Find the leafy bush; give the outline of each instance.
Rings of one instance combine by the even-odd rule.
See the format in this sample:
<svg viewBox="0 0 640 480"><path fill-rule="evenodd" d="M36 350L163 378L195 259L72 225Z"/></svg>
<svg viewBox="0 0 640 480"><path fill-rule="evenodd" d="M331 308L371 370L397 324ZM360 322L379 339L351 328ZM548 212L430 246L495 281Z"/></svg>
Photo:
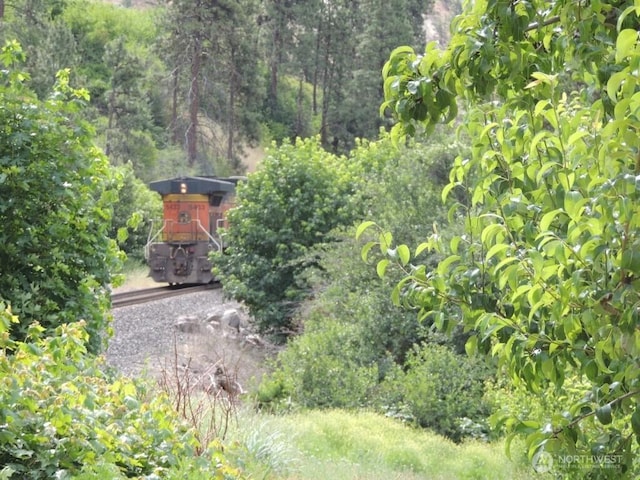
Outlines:
<svg viewBox="0 0 640 480"><path fill-rule="evenodd" d="M84 322L62 325L56 328L52 337L42 337L44 329L37 324L29 326L27 343L9 340L9 329L19 320L0 303L0 425L0 477L8 479L35 479L70 478L77 475L81 478L100 478L108 473L109 478L150 476L161 477L178 467L183 459L192 456L197 445L194 437L185 425L179 421L167 398L147 389L143 383L105 374L105 366L95 357L87 355L86 347L87 335ZM209 459L207 467L210 478L225 478L234 471Z"/></svg>
<svg viewBox="0 0 640 480"><path fill-rule="evenodd" d="M465 2L465 12L455 20L454 34L448 46L440 51L432 42L423 53L404 46L396 49L383 69L386 109L400 122L393 128L398 137L456 117L458 103L468 107L461 129L475 141L470 155L456 159L442 197L456 190L465 190L469 203L456 205L450 216L466 230L446 243L435 234L416 248L415 252L436 250L447 257L434 269L411 268L410 248L382 243L384 249L404 251L402 266L408 274L398 286L396 298L411 296L411 307L438 317L438 327L448 331L447 314L452 305L461 312L462 328L476 333L466 342L467 351L489 352L484 346L491 342L490 354L508 371L508 378L536 396L551 384L561 393L567 378L583 378L582 394L574 397L564 413L550 421L539 417L517 425L516 432L525 436L528 456L615 454L620 468L612 470L611 477L639 478L640 468L635 459L640 451L640 370L637 363L639 350L640 260L640 168L638 122L639 11L634 2L555 2L552 9L543 13L539 2L522 4L509 22L502 21L510 6L503 2ZM526 25L537 25L535 33Z"/></svg>
<svg viewBox="0 0 640 480"><path fill-rule="evenodd" d="M384 133L377 142L361 142L356 150L352 152L352 162L361 167L367 180L356 192L354 201L368 217L374 219L394 234L394 238L409 242L420 242L426 232L434 229L433 225L444 221L447 215L439 193L442 169L452 161L452 157L466 148L464 144L453 139L450 135L442 134L424 143L412 142L401 145L396 144ZM429 331L430 319L419 322L416 312L398 308L389 299L396 282L400 280L403 272L389 271L384 279L370 277L370 267L362 262L352 230L339 243L331 245L322 255L320 261L321 270L315 283L317 293L312 301L320 310L330 310L335 318L359 325L363 343L368 353L380 359L389 355L400 364L404 362L406 353L416 344L433 336ZM436 263L436 256L428 256L424 261L428 267ZM371 250L366 256L368 264L375 254ZM452 342L465 344L456 337Z"/></svg>
<svg viewBox="0 0 640 480"><path fill-rule="evenodd" d="M120 246L127 256L136 260L142 260L144 256L144 247L147 241L151 220L162 218L162 203L160 198L156 193L151 191L139 180L135 177L131 164L122 166L115 168L116 175L120 177L122 185L118 193L118 200L113 206L114 211L113 216L110 237L120 241Z"/></svg>
<svg viewBox="0 0 640 480"><path fill-rule="evenodd" d="M479 359L456 354L448 347L432 344L425 344L414 349L406 363L406 372L399 371L387 381L385 388L393 405L398 406L404 405L403 413L411 418L422 427L429 428L457 442L467 436L478 437L486 436L488 432L487 418L490 412L490 405L484 401L485 382L491 375L492 370Z"/></svg>
<svg viewBox="0 0 640 480"><path fill-rule="evenodd" d="M36 318L46 330L79 318L86 320L91 351L97 351L102 347L100 334L106 325L105 314L109 307L107 290L117 259L115 242L109 239L108 232L112 204L117 193L112 189L111 175L106 158L93 146L91 126L77 119L77 112L87 99L86 92L72 89L68 83L68 72L60 72L54 93L47 101L39 101L23 83L26 75L15 68L14 63L22 59L21 48L17 43L10 43L1 50L0 61L7 69L0 71L0 222L0 299L10 303L23 324L12 332L16 339L24 339L29 324Z"/></svg>
<svg viewBox="0 0 640 480"><path fill-rule="evenodd" d="M493 412L490 418L491 427L498 433L505 434L507 451L513 451L511 444L516 436L525 433L540 422L550 426L561 421L569 416L573 410L572 405L579 405L581 415L585 416L579 427L581 434L600 439L597 447L587 454L579 454L575 452L550 454L553 461L543 467L558 478L585 478L603 480L608 479L633 478L622 460L627 454L622 450L612 450L604 444L610 438L600 434L600 418L589 415L591 411L588 404L591 400L589 395L585 396L584 391L588 379L575 376L566 378L561 389L550 383L536 395L532 395L523 384L515 385L509 382L504 371L495 380L489 383L485 397ZM622 430L626 427L624 420L617 416L611 418L611 425L616 428ZM614 437L618 442L624 439ZM531 460L535 464L538 460Z"/></svg>
<svg viewBox="0 0 640 480"><path fill-rule="evenodd" d="M313 297L305 302L300 313L305 330L302 335L289 343L287 350L278 357L277 373L262 382L260 402L272 403L276 400L311 407L350 407L381 404L379 384L398 365L402 366L413 346L424 341L447 341L435 336L429 329L429 322L419 322L416 312L399 309L389 299L395 283L402 277L371 278L370 267L362 262L352 227L331 232L339 241L314 247L313 252L318 267L306 269L299 277L314 289ZM409 241L418 241L426 230L445 216L437 189L440 164L450 162L453 152L464 147L450 140L445 146L428 144L395 145L388 136L382 135L378 142L361 142L350 158L352 168L361 170L365 180L354 194L353 203L357 204L357 212L379 219L398 236ZM353 384L351 388L334 379L344 379Z"/></svg>
<svg viewBox="0 0 640 480"><path fill-rule="evenodd" d="M263 330L280 331L290 329L295 311L301 301L309 295L309 287L300 274L318 261L310 253L311 246L330 241L328 234L335 227L353 222L354 216L350 203L354 183L345 160L328 153L321 148L318 138L299 140L294 144L285 141L282 146L271 150L261 164L258 171L249 175L248 181L239 185L237 193L237 207L229 212L230 227L227 238L230 246L225 254L215 254L214 260L215 270L229 295L245 303Z"/></svg>
<svg viewBox="0 0 640 480"><path fill-rule="evenodd" d="M286 349L278 357L278 371L260 386L258 397L259 403L282 408L284 402L292 402L287 406L318 407L357 407L367 404L370 391L376 386L378 379L377 364L363 364L356 354L360 349L353 344L359 341L355 327L326 319L317 323L309 322L306 333L290 341Z"/></svg>
<svg viewBox="0 0 640 480"><path fill-rule="evenodd" d="M382 132L379 139L375 142L365 141L359 142L357 148L352 151L350 158L351 162L360 166L366 179L356 193L357 202L361 207L367 218L373 219L387 230L392 231L398 241L409 243L423 240L425 233L431 230L434 223L441 223L447 218L446 206L442 203L440 189L448 180L447 169L457 155L463 154L468 148L463 142L447 131L443 131L421 142L413 141L402 144L393 141L388 134Z"/></svg>

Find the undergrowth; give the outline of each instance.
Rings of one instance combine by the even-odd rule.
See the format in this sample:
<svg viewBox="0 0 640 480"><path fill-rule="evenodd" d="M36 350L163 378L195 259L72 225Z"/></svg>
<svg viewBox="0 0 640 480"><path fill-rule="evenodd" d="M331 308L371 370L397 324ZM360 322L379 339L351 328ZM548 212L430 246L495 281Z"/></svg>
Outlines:
<svg viewBox="0 0 640 480"><path fill-rule="evenodd" d="M240 472L228 465L221 445L213 442L203 446L191 425L178 416L167 395L160 394L146 382L120 377L110 372L100 357L88 354L86 349L87 333L84 321L61 325L49 336L45 336L45 329L36 323L31 324L25 341L13 341L8 333L19 320L0 302L0 480L26 479L37 480L80 478L84 480L110 478L168 478L186 469L200 472L208 479L240 478Z"/></svg>
<svg viewBox="0 0 640 480"><path fill-rule="evenodd" d="M351 480L377 480L398 479L407 480L430 479L525 479L534 478L534 471L525 457L508 459L502 442L467 441L461 444L456 444L430 431L411 427L376 413L363 411L325 410L309 410L283 415L267 415L244 409L240 412L237 427L230 431L228 437L235 449L229 456L252 477L274 480Z"/></svg>

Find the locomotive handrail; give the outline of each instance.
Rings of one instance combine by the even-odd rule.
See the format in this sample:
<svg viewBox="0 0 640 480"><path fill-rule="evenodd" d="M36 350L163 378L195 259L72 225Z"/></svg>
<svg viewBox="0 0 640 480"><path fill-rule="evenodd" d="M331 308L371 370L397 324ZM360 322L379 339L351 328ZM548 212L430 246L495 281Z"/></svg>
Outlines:
<svg viewBox="0 0 640 480"><path fill-rule="evenodd" d="M144 248L144 252L145 260L149 261L149 252L151 244L162 232L166 226L166 221L163 221L163 226L152 236L154 224L154 220L152 218L147 242Z"/></svg>
<svg viewBox="0 0 640 480"><path fill-rule="evenodd" d="M152 244L160 235L163 231L167 230L168 224L169 222L174 223L173 221L165 219L161 228L160 228L152 235L153 231L153 227L154 221L152 220L147 242L145 246L144 251L145 259L148 260L149 258L149 252ZM217 251L222 251L222 244L215 239L204 227L199 219L196 219L189 222L196 227L196 230L201 230L205 234L209 241L215 245ZM168 241L171 241L170 237ZM168 231L167 233L172 234Z"/></svg>
<svg viewBox="0 0 640 480"><path fill-rule="evenodd" d="M210 240L210 241L214 243L217 248L218 252L222 250L222 245L203 227L200 221L200 219L196 219L195 221L197 225L207 236Z"/></svg>

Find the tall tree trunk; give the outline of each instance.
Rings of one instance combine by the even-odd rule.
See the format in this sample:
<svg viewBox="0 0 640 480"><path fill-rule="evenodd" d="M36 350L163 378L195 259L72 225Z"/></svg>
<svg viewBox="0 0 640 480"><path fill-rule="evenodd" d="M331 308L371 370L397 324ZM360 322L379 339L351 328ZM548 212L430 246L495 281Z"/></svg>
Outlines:
<svg viewBox="0 0 640 480"><path fill-rule="evenodd" d="M313 114L316 115L318 111L317 92L318 81L318 76L320 67L319 63L321 42L322 30L322 14L320 17L317 33L314 65L313 78Z"/></svg>
<svg viewBox="0 0 640 480"><path fill-rule="evenodd" d="M331 89L332 83L333 67L329 64L332 61L330 52L331 46L331 36L327 35L326 39L323 70L322 77L322 89L323 93L321 117L321 130L320 134L321 140L321 144L326 147L328 143L329 129L329 110L331 93L333 93Z"/></svg>
<svg viewBox="0 0 640 480"><path fill-rule="evenodd" d="M115 100L116 98L115 87L112 82L112 89L109 95L108 106L108 123L106 132L105 153L107 157L111 154L111 132L115 125Z"/></svg>
<svg viewBox="0 0 640 480"><path fill-rule="evenodd" d="M273 41L274 50L272 58L271 68L270 89L270 101L273 105L277 105L278 88L278 70L281 59L282 41L280 30L279 28L274 28Z"/></svg>
<svg viewBox="0 0 640 480"><path fill-rule="evenodd" d="M198 120L199 106L199 78L202 56L202 46L200 37L197 34L194 38L194 50L191 65L191 83L189 95L189 101L190 123L186 134L188 162L190 166L194 165L197 159Z"/></svg>
<svg viewBox="0 0 640 480"><path fill-rule="evenodd" d="M235 64L235 53L232 48L230 53L231 59L231 66L232 72L229 83L228 113L227 130L227 159L231 164L235 163L233 152L235 118L235 85L237 84L236 79L237 74L234 66Z"/></svg>
<svg viewBox="0 0 640 480"><path fill-rule="evenodd" d="M303 89L304 83L303 79L304 75L302 72L299 82L299 86L297 98L296 120L295 127L295 132L296 136L302 136L303 132L303 109L304 91Z"/></svg>
<svg viewBox="0 0 640 480"><path fill-rule="evenodd" d="M172 104L170 126L171 124L171 133L172 141L174 145L178 143L178 100L179 74L179 69L177 66L172 73Z"/></svg>
<svg viewBox="0 0 640 480"><path fill-rule="evenodd" d="M230 104L229 109L228 128L227 151L227 159L231 165L235 165L236 161L234 157L234 128L235 106L235 90L232 85L230 92L230 96L229 100Z"/></svg>

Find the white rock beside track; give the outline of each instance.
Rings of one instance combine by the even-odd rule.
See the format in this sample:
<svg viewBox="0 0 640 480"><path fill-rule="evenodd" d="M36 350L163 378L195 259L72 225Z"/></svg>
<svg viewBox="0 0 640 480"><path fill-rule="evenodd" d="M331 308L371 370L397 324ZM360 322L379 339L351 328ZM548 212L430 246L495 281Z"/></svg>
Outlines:
<svg viewBox="0 0 640 480"><path fill-rule="evenodd" d="M207 375L219 365L246 387L259 380L265 370L263 361L275 351L251 331L249 317L238 303L224 299L222 291L218 289L185 294L143 304L122 307L112 310L114 335L110 340L106 355L107 363L128 376L148 375L154 377L163 376L163 371L170 372L188 367L191 371ZM233 318L233 325L228 325L222 318Z"/></svg>

